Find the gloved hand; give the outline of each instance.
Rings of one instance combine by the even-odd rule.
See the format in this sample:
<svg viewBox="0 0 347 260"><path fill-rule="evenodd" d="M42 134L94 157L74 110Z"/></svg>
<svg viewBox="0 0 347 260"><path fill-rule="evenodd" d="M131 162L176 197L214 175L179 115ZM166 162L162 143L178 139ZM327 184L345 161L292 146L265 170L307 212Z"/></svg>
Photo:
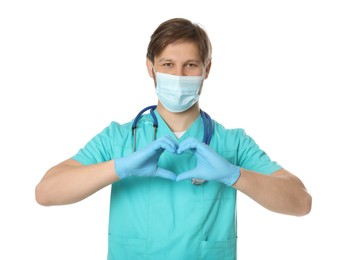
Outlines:
<svg viewBox="0 0 347 260"><path fill-rule="evenodd" d="M165 150L171 153L176 153L178 146L177 142L169 136L166 136L158 139L144 148L135 152L128 156L120 158L114 160L115 164L115 169L117 174L120 179L126 178L130 176L160 177L172 180L176 180L176 175L172 172L158 167L158 162L161 155Z"/></svg>
<svg viewBox="0 0 347 260"><path fill-rule="evenodd" d="M181 154L187 150L191 150L195 154L197 158L197 167L189 171L183 173L177 176L176 181L188 179L192 179L196 178L211 181L217 181L223 183L228 186L232 185L237 181L240 176L240 167L233 165L226 160L207 145L199 141L194 138L188 138L181 143L177 151L177 154Z"/></svg>

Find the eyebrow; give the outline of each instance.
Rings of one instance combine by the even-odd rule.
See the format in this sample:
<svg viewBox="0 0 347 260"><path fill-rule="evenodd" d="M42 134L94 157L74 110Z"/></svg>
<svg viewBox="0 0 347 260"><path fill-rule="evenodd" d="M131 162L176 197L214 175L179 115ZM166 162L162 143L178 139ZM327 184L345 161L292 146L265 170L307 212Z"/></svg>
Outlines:
<svg viewBox="0 0 347 260"><path fill-rule="evenodd" d="M185 61L187 62L191 62L200 63L201 62L202 64L202 61L194 59L190 59L190 60Z"/></svg>
<svg viewBox="0 0 347 260"><path fill-rule="evenodd" d="M162 58L158 60L159 64L161 62L174 62L174 60L172 59ZM190 59L186 61L183 63L188 63L193 62L198 63L202 63L202 61L194 59Z"/></svg>
<svg viewBox="0 0 347 260"><path fill-rule="evenodd" d="M159 64L161 62L172 62L175 60L171 59L162 58L158 60Z"/></svg>

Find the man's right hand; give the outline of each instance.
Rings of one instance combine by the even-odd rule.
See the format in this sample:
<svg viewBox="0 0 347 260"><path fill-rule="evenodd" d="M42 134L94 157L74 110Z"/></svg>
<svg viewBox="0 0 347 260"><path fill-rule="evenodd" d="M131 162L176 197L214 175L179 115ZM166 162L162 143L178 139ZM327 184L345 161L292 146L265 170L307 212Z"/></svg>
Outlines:
<svg viewBox="0 0 347 260"><path fill-rule="evenodd" d="M132 154L122 158L118 158L114 160L116 173L119 178L122 179L132 176L153 177L158 177L165 178L171 180L176 180L176 174L168 170L159 167L158 164L159 159L162 153L165 151L175 154L178 148L178 144L172 137L168 136L163 137L158 139L150 144L146 147L133 153Z"/></svg>

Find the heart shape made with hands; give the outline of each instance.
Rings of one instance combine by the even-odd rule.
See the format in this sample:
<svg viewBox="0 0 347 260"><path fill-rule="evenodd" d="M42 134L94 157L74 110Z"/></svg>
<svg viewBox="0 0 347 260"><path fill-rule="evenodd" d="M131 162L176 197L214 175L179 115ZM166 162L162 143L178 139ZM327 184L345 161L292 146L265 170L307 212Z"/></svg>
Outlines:
<svg viewBox="0 0 347 260"><path fill-rule="evenodd" d="M128 156L116 159L115 160L115 169L118 176L121 179L131 176L152 177L159 177L177 181L189 179L199 179L211 181L218 181L224 183L229 186L233 184L240 176L240 167L231 164L207 145L194 138L190 137L179 144L170 136L164 136L153 142L143 149L139 150ZM174 154L180 155L189 150L192 151L197 160L197 164L195 168L182 173L177 176L172 171L159 167L158 163L160 158L164 151Z"/></svg>

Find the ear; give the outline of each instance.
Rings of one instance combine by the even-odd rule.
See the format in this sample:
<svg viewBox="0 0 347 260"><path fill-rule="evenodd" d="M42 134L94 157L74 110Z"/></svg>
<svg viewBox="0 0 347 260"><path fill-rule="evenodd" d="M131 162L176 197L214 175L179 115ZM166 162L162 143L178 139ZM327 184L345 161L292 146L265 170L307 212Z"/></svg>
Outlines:
<svg viewBox="0 0 347 260"><path fill-rule="evenodd" d="M212 61L210 60L206 67L205 72L205 79L207 79L211 68L211 65Z"/></svg>
<svg viewBox="0 0 347 260"><path fill-rule="evenodd" d="M153 65L152 61L151 61L147 58L146 57L146 62L147 70L149 74L150 77L153 78L154 78L153 71Z"/></svg>

